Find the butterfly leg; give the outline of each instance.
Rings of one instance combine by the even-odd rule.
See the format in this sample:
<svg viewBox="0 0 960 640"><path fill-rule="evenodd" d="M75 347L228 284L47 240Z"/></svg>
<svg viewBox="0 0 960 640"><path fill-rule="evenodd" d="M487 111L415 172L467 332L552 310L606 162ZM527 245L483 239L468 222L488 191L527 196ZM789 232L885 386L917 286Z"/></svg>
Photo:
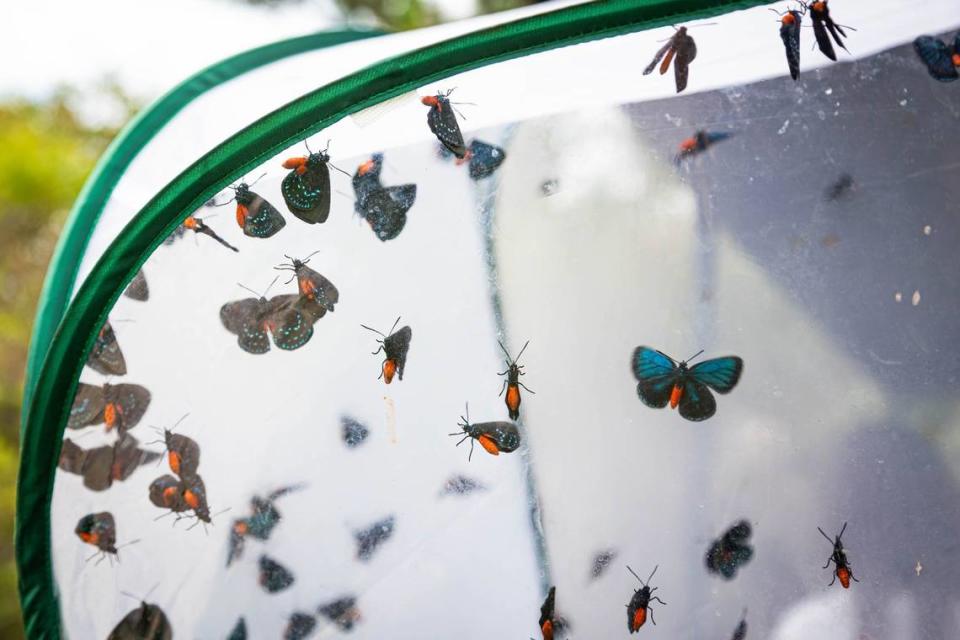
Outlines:
<svg viewBox="0 0 960 640"><path fill-rule="evenodd" d="M531 394L535 394L536 392L533 391L527 387L522 382L518 381L518 384Z"/></svg>
<svg viewBox="0 0 960 640"><path fill-rule="evenodd" d="M666 603L664 602L656 596L652 596L650 601L655 600L661 604L664 605L666 605Z"/></svg>
<svg viewBox="0 0 960 640"><path fill-rule="evenodd" d="M647 609L650 615L651 622L655 625L656 625L656 623L654 618L653 611L652 607L647 606Z"/></svg>
<svg viewBox="0 0 960 640"><path fill-rule="evenodd" d="M507 380L504 380L503 383L501 390L498 394L498 396L502 395L507 386Z"/></svg>
<svg viewBox="0 0 960 640"><path fill-rule="evenodd" d="M828 587L833 585L836 581L836 575L834 572L833 578L829 584L828 583Z"/></svg>

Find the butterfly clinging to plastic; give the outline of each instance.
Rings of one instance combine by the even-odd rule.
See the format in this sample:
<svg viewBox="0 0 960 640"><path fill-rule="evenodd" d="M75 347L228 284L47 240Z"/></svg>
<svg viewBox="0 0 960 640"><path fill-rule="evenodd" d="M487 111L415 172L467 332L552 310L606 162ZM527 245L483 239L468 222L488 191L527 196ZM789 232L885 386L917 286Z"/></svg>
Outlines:
<svg viewBox="0 0 960 640"><path fill-rule="evenodd" d="M634 351L631 362L632 370L638 381L637 391L640 398L648 407L663 408L669 404L671 408L679 408L680 415L687 420L700 421L710 418L716 411L716 402L710 389L722 394L730 392L737 385L743 369L743 360L736 356L728 356L704 361L691 367L687 365L688 361L700 355L702 350L690 358L679 362L659 351L645 346L639 346Z"/></svg>

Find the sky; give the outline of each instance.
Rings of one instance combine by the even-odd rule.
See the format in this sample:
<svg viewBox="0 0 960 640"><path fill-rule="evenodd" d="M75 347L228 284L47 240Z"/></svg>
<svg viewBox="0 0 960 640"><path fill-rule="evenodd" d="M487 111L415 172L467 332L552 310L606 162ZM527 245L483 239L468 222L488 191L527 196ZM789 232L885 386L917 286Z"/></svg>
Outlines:
<svg viewBox="0 0 960 640"><path fill-rule="evenodd" d="M15 96L41 98L65 83L82 89L93 86L112 75L135 98L148 101L200 69L236 53L285 38L331 28L344 22L332 0L305 0L276 9L253 7L238 0L166 0L161 3L130 2L123 0L100 0L90 3L49 0L42 3L7 3L4 7L5 36L0 39L0 60L22 62L18 64L6 63L0 76L0 98ZM442 0L435 2L450 19L471 14L473 0Z"/></svg>

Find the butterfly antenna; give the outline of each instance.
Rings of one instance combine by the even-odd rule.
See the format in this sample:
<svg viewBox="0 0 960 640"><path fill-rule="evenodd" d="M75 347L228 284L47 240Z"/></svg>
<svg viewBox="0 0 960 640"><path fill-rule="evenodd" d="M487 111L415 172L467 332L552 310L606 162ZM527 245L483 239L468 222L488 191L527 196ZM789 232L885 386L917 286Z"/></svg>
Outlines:
<svg viewBox="0 0 960 640"><path fill-rule="evenodd" d="M349 173L332 164L331 162L328 162L329 166L333 167L335 169L348 177L352 178L352 174Z"/></svg>
<svg viewBox="0 0 960 640"><path fill-rule="evenodd" d="M266 297L266 296L269 291L274 285L276 283L280 276L278 274L278 276L274 278L274 279L264 292L262 297Z"/></svg>
<svg viewBox="0 0 960 640"><path fill-rule="evenodd" d="M309 146L308 142L305 138L304 142L305 146L307 149L309 154L312 155L313 155L313 153Z"/></svg>
<svg viewBox="0 0 960 640"><path fill-rule="evenodd" d="M686 359L685 362L689 362L703 353L705 351L702 349L692 356Z"/></svg>
<svg viewBox="0 0 960 640"><path fill-rule="evenodd" d="M505 354L507 358L508 363L512 362L512 359L509 353L506 349L502 342L498 340L498 343L502 350Z"/></svg>
<svg viewBox="0 0 960 640"><path fill-rule="evenodd" d="M300 261L305 264L315 255L321 251L322 250L316 250L310 254L305 258ZM290 257L288 256L284 256L288 258Z"/></svg>
<svg viewBox="0 0 960 640"><path fill-rule="evenodd" d="M394 324L391 328L390 333L392 335L394 331L399 322L401 317L399 315Z"/></svg>
<svg viewBox="0 0 960 640"><path fill-rule="evenodd" d="M144 601L151 596L156 589L160 586L161 582L158 581L147 593L144 597L143 599Z"/></svg>
<svg viewBox="0 0 960 640"><path fill-rule="evenodd" d="M847 526L847 522L845 522L840 532L837 537L841 539L843 535Z"/></svg>
<svg viewBox="0 0 960 640"><path fill-rule="evenodd" d="M366 329L376 333L386 338L387 336L385 335L381 332L380 331L368 326L361 324L360 326Z"/></svg>
<svg viewBox="0 0 960 640"><path fill-rule="evenodd" d="M121 590L120 592L121 594L131 598L138 601L143 601L142 599L137 596L126 591Z"/></svg>
<svg viewBox="0 0 960 640"><path fill-rule="evenodd" d="M635 573L629 565L625 566L631 574L639 581L643 584L643 582L641 578Z"/></svg>
<svg viewBox="0 0 960 640"><path fill-rule="evenodd" d="M189 412L185 414L173 425L173 426L169 431L173 432L190 414Z"/></svg>
<svg viewBox="0 0 960 640"><path fill-rule="evenodd" d="M513 361L515 363L519 360L522 355L529 344L529 339L524 345L520 352Z"/></svg>
<svg viewBox="0 0 960 640"><path fill-rule="evenodd" d="M832 544L834 543L834 540L832 539L818 526L817 528L821 535L826 539Z"/></svg>
<svg viewBox="0 0 960 640"><path fill-rule="evenodd" d="M261 179L267 175L266 171L265 173L264 173L260 176L252 183L248 186L251 187L257 184Z"/></svg>
<svg viewBox="0 0 960 640"><path fill-rule="evenodd" d="M466 421L468 425L469 423L469 403L467 402L465 403L466 415Z"/></svg>
<svg viewBox="0 0 960 640"><path fill-rule="evenodd" d="M115 548L119 551L121 549L137 543L141 541L141 539L136 539L134 540L124 544L117 547Z"/></svg>
<svg viewBox="0 0 960 640"><path fill-rule="evenodd" d="M651 573L648 579L644 585L647 586L652 578L653 576L656 572L658 568L657 564L654 569Z"/></svg>
<svg viewBox="0 0 960 640"><path fill-rule="evenodd" d="M326 146L324 149L324 153L328 153L327 152L329 149L331 141L331 139L328 139Z"/></svg>
<svg viewBox="0 0 960 640"><path fill-rule="evenodd" d="M258 297L258 298L262 296L257 292L246 286L241 283L237 283L238 286L252 293Z"/></svg>

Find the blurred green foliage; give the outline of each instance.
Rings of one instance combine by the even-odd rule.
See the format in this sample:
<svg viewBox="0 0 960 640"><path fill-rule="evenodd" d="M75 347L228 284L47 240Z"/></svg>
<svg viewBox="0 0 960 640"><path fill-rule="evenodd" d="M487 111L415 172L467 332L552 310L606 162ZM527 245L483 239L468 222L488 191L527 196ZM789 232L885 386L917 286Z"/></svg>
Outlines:
<svg viewBox="0 0 960 640"><path fill-rule="evenodd" d="M100 154L118 130L112 126L98 127L86 125L75 113L76 93L63 89L41 104L15 98L0 103L0 639L22 638L12 540L15 502L19 425L24 368L35 308L48 263L61 227L69 209ZM112 85L104 93L104 98L115 99L128 118L134 104Z"/></svg>

